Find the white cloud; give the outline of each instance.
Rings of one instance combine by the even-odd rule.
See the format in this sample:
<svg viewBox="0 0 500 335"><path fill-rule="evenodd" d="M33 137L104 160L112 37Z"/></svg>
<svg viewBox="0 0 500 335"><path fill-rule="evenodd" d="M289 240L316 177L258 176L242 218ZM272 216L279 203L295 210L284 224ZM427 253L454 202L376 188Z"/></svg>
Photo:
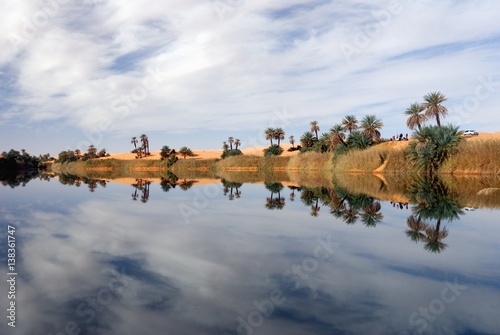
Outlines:
<svg viewBox="0 0 500 335"><path fill-rule="evenodd" d="M223 16L214 6L215 2L197 1L169 2L147 1L88 1L83 3L63 2L58 8L48 6L56 0L36 5L26 0L1 5L0 9L7 19L0 23L3 30L9 32L0 41L3 52L0 58L0 64L12 71L15 81L14 89L9 92L18 113L19 122L62 119L78 129L95 132L107 120L113 125L109 132L118 134L142 131L194 131L206 129L207 125L218 129L239 128L254 131L266 123L273 108L288 106L297 114L311 119L330 120L351 113L361 115L376 110L391 128L404 127L404 116L392 117L430 91L440 90L450 98L450 104L456 104L472 93L478 77L488 75L498 67L498 33L500 26L496 16L500 6L496 1L444 1L437 3L426 1L342 1L314 3L303 1L232 1ZM490 129L499 121L495 108L500 101L499 94L495 94L482 103L478 112L489 120L481 125ZM151 68L159 70L161 81L143 94L139 91ZM11 46L12 36L20 36L22 44ZM126 97L135 93L137 97L126 103ZM46 13L47 21L40 21L40 13ZM30 25L36 28L32 34L28 34Z"/></svg>

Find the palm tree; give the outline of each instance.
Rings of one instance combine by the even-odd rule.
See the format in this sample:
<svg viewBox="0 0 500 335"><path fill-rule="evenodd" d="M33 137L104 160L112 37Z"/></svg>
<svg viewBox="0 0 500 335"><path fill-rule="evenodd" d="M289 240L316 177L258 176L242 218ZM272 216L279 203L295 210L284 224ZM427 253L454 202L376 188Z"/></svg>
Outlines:
<svg viewBox="0 0 500 335"><path fill-rule="evenodd" d="M138 142L136 137L134 137L136 136L132 137L131 142L134 146L134 149L137 149L137 144Z"/></svg>
<svg viewBox="0 0 500 335"><path fill-rule="evenodd" d="M347 146L347 144L344 139L345 139L345 135L343 132L344 128L339 124L335 124L330 130L332 137L331 145L332 147L338 143L342 143L345 146Z"/></svg>
<svg viewBox="0 0 500 335"><path fill-rule="evenodd" d="M305 132L300 139L302 147L309 147L313 146L313 145L316 140L313 133L311 132Z"/></svg>
<svg viewBox="0 0 500 335"><path fill-rule="evenodd" d="M408 128L412 130L416 127L418 127L418 130L421 130L421 125L427 121L428 120L428 116L426 114L420 113L425 110L425 107L417 102L416 102L412 104L411 103L410 107L405 110L404 114L408 116L407 123Z"/></svg>
<svg viewBox="0 0 500 335"><path fill-rule="evenodd" d="M149 141L147 135L143 134L140 137L143 149L143 152L145 156L146 156L150 154L149 149Z"/></svg>
<svg viewBox="0 0 500 335"><path fill-rule="evenodd" d="M438 92L432 92L424 96L424 103L422 104L426 111L425 113L428 118L435 117L438 127L441 127L440 119L440 115L444 118L448 113L448 109L440 104L447 100L447 99L442 93Z"/></svg>
<svg viewBox="0 0 500 335"><path fill-rule="evenodd" d="M273 128L268 128L265 130L266 140L270 140L271 147L273 145L272 140L274 139L275 129Z"/></svg>
<svg viewBox="0 0 500 335"><path fill-rule="evenodd" d="M192 150L185 146L184 146L180 148L179 151L180 154L183 155L184 159L186 159L186 156L193 156L193 154Z"/></svg>
<svg viewBox="0 0 500 335"><path fill-rule="evenodd" d="M349 134L354 130L358 129L358 124L357 126L358 121L356 117L353 115L346 115L342 121L342 126L344 131L349 131Z"/></svg>
<svg viewBox="0 0 500 335"><path fill-rule="evenodd" d="M233 149L234 138L232 137L228 137L228 142L230 146L230 150L234 150Z"/></svg>
<svg viewBox="0 0 500 335"><path fill-rule="evenodd" d="M289 138L289 142L292 146L292 148L296 148L294 147L295 141L294 137L292 134Z"/></svg>
<svg viewBox="0 0 500 335"><path fill-rule="evenodd" d="M281 128L276 128L274 132L274 137L278 142L278 146L280 146L280 141L285 139L285 134L284 130Z"/></svg>
<svg viewBox="0 0 500 335"><path fill-rule="evenodd" d="M379 130L383 127L383 122L374 115L366 115L361 121L361 126L359 127L363 129L363 133L368 136L374 141L378 141L380 139L380 135L381 135Z"/></svg>
<svg viewBox="0 0 500 335"><path fill-rule="evenodd" d="M240 139L235 139L234 144L235 144L235 148L237 151L238 147L242 144L241 143Z"/></svg>
<svg viewBox="0 0 500 335"><path fill-rule="evenodd" d="M318 122L317 121L314 121L310 122L311 129L310 127L311 132L314 132L317 140L319 139L318 136L318 132L320 129L318 125Z"/></svg>

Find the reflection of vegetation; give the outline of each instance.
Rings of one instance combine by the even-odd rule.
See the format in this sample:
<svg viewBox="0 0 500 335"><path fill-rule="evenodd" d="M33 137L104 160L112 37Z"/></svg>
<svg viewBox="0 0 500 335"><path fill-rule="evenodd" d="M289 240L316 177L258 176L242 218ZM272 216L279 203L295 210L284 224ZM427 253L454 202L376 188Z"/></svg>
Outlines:
<svg viewBox="0 0 500 335"><path fill-rule="evenodd" d="M164 177L161 178L160 186L164 192L168 192L170 189L175 188L176 184L178 179L176 175L169 171L167 171L167 175L166 178Z"/></svg>
<svg viewBox="0 0 500 335"><path fill-rule="evenodd" d="M412 208L413 214L407 219L407 224L410 229L405 232L414 242L422 241L426 243L424 248L429 251L435 253L440 253L448 246L441 241L448 236L448 231L446 227L441 227L442 220L452 221L459 218L459 215L463 214L461 207L455 196L446 185L435 176L418 177L409 189L409 195L411 202L415 204ZM436 220L436 225L430 225L423 220Z"/></svg>
<svg viewBox="0 0 500 335"><path fill-rule="evenodd" d="M271 193L270 197L266 198L266 203L265 207L271 210L278 209L280 210L284 208L285 204L285 198L281 196L280 192L282 191L284 187L281 183L275 183L265 182L265 187L268 191L272 192Z"/></svg>
<svg viewBox="0 0 500 335"><path fill-rule="evenodd" d="M141 198L141 202L145 203L148 201L149 197L149 189L151 182L151 181L141 179L137 179L135 183L131 185L134 187L134 193L132 193L132 198L134 201L138 199L139 195L139 193L141 193L140 200Z"/></svg>
<svg viewBox="0 0 500 335"><path fill-rule="evenodd" d="M108 182L103 179L92 178L86 177L80 177L75 175L69 174L62 174L58 176L59 182L64 185L80 187L82 183L88 186L90 192L94 192L98 185L105 188Z"/></svg>
<svg viewBox="0 0 500 335"><path fill-rule="evenodd" d="M0 155L0 170L7 171L17 171L28 170L32 169L36 170L39 168L45 167L39 163L43 162L48 161L51 155L46 155L38 157L32 156L23 149L20 152L12 149L7 152L2 152Z"/></svg>
<svg viewBox="0 0 500 335"><path fill-rule="evenodd" d="M186 191L190 189L193 185L195 181L191 180L182 179L184 180L178 184L179 188L183 191Z"/></svg>
<svg viewBox="0 0 500 335"><path fill-rule="evenodd" d="M381 207L380 202L364 194L351 194L344 189L338 187L334 189L324 188L311 188L301 187L301 200L304 205L311 207L311 216L318 216L320 211L321 205L329 207L330 214L348 224L355 224L359 219L366 227L374 227L383 220L383 215L381 212Z"/></svg>
<svg viewBox="0 0 500 335"><path fill-rule="evenodd" d="M228 195L229 200L234 200L234 198L240 198L241 194L240 187L241 189L242 183L231 182L224 179L221 180L223 187L223 193L225 196Z"/></svg>
<svg viewBox="0 0 500 335"><path fill-rule="evenodd" d="M2 186L8 186L14 188L19 186L24 187L27 183L33 179L38 178L42 180L50 181L51 176L47 174L41 174L37 171L31 170L27 170L29 171L24 171L20 172L12 171L0 173L0 182Z"/></svg>
<svg viewBox="0 0 500 335"><path fill-rule="evenodd" d="M289 189L292 190L292 194L291 192L289 196L290 201L292 201L292 203L295 199L295 190L299 190L300 192L300 187L294 186L288 186Z"/></svg>

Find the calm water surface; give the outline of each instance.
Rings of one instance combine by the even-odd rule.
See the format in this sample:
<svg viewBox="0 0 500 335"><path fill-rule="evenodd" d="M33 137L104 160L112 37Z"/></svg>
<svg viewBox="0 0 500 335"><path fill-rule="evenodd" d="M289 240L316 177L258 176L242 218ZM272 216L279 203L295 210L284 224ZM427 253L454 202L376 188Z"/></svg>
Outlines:
<svg viewBox="0 0 500 335"><path fill-rule="evenodd" d="M42 180L35 179L23 187L0 186L1 268L2 334L111 334L115 335L160 334L500 334L500 238L499 209L464 208L446 194L430 195L438 203L430 203L421 197L425 189L416 192L421 205L380 201L362 194L353 195L344 190L292 188L278 184L237 184L231 183L206 185L180 181L178 185L138 182L134 186L114 183L63 185L58 179ZM16 329L7 326L7 225L16 227Z"/></svg>

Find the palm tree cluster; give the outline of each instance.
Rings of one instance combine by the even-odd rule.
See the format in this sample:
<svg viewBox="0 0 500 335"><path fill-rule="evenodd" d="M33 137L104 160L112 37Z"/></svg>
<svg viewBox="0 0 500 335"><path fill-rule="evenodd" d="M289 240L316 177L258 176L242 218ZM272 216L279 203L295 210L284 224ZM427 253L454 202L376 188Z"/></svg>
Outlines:
<svg viewBox="0 0 500 335"><path fill-rule="evenodd" d="M241 146L241 142L239 139L235 139L232 137L228 137L228 142L224 141L223 144L223 151L221 157L223 159L228 158L226 157L241 155L243 154L241 150L238 149L239 146ZM233 145L234 143L234 147L233 149Z"/></svg>
<svg viewBox="0 0 500 335"><path fill-rule="evenodd" d="M139 139L140 139L141 145L138 147L137 145L139 142L135 136L131 138L131 142L134 146L134 150L132 150L132 153L136 153L136 158L141 158L147 156L148 156L152 153L150 153L149 139L146 134L142 134Z"/></svg>
<svg viewBox="0 0 500 335"><path fill-rule="evenodd" d="M272 147L273 143L273 139L277 141L277 146L280 146L280 142L285 139L285 133L283 129L281 128L274 128L270 127L265 130L265 134L266 140L270 140L270 144Z"/></svg>
<svg viewBox="0 0 500 335"><path fill-rule="evenodd" d="M58 159L54 160L59 163L70 162L81 160L86 161L92 159L106 157L110 156L106 149L98 150L95 146L91 144L88 148L86 152L82 154L80 149L61 151L58 156Z"/></svg>
<svg viewBox="0 0 500 335"><path fill-rule="evenodd" d="M237 199L241 197L241 191L240 189L242 185L242 183L232 182L231 182L224 179L221 180L223 187L223 193L226 197L227 194L229 200L231 201L235 199L236 198Z"/></svg>
<svg viewBox="0 0 500 335"><path fill-rule="evenodd" d="M328 133L324 133L318 138L319 125L317 121L312 121L310 131L306 131L300 139L302 147L301 152L312 150L320 152L326 152L333 151L340 147L340 153L352 148L363 149L379 141L381 135L380 130L383 126L383 122L374 115L367 115L361 119L360 123L355 115L347 115L342 119L340 123L333 125Z"/></svg>
<svg viewBox="0 0 500 335"><path fill-rule="evenodd" d="M136 201L138 198L140 192L140 196L141 202L145 203L149 200L150 188L151 181L146 180L142 179L136 179L136 183L132 184L134 188L134 192L132 194L132 200Z"/></svg>
<svg viewBox="0 0 500 335"><path fill-rule="evenodd" d="M424 102L420 103L417 102L413 103L406 109L404 113L408 118L406 123L409 129L413 130L417 127L420 131L423 124L429 121L430 119L435 118L438 127L441 127L441 117L445 117L448 115L448 111L446 107L441 104L447 100L445 95L440 92L431 92L423 97Z"/></svg>
<svg viewBox="0 0 500 335"><path fill-rule="evenodd" d="M33 156L28 153L23 149L21 149L21 152L12 149L7 152L3 151L0 155L0 170L17 171L32 169L37 169L42 161L42 157Z"/></svg>
<svg viewBox="0 0 500 335"><path fill-rule="evenodd" d="M448 186L441 181L437 176L420 176L414 180L408 190L408 194L412 203L416 204L412 209L413 213L407 220L407 224L409 229L405 231L406 235L416 242L421 241L425 243L424 249L430 252L439 253L448 246L441 241L448 236L448 231L446 227L441 227L442 220L446 220L450 222L459 218L463 213L461 206L457 200L456 195L451 192ZM425 220L436 220L436 224L432 225L425 222Z"/></svg>
<svg viewBox="0 0 500 335"><path fill-rule="evenodd" d="M284 187L281 183L277 183L265 182L265 188L271 192L271 193L270 197L267 197L266 200L265 208L271 210L277 209L280 210L284 208L285 204L285 198L281 196L280 192L282 191Z"/></svg>

